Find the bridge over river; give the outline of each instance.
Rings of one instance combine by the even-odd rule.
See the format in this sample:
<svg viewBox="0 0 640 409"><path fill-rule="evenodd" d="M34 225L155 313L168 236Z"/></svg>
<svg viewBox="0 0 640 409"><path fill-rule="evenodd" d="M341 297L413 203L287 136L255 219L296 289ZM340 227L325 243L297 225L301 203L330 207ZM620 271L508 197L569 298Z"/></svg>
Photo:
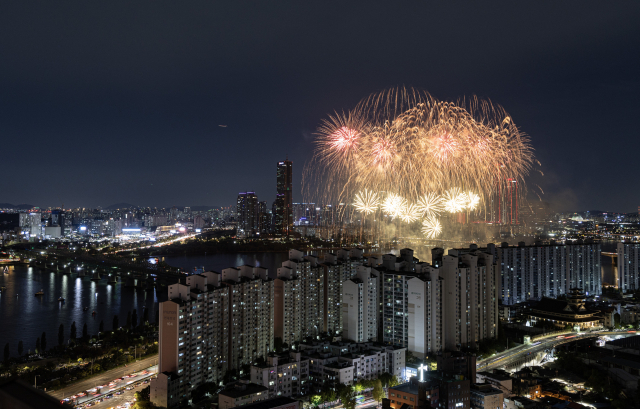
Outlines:
<svg viewBox="0 0 640 409"><path fill-rule="evenodd" d="M124 256L93 255L58 249L54 250L49 249L45 251L41 250L21 251L16 253L23 261L33 267L44 269L58 273L76 275L82 277L88 276L97 281L106 280L111 283L123 282L126 286L134 287L151 288L155 286L172 284L177 282L179 278L184 276L178 268L164 265L151 264L145 259L135 258Z"/></svg>

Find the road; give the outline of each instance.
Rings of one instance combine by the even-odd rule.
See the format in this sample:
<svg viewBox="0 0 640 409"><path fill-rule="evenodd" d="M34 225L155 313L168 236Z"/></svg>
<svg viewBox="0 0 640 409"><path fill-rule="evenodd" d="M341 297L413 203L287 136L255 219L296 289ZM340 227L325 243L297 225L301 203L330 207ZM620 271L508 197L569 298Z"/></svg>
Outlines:
<svg viewBox="0 0 640 409"><path fill-rule="evenodd" d="M515 347L478 362L477 365L477 371L485 371L506 366L522 358L530 353L535 353L558 345L591 337L597 337L605 335L614 336L625 336L636 335L635 331L628 332L618 331L611 332L609 331L595 331L581 334L572 333L568 333L559 338L560 336L556 334L534 341L532 344Z"/></svg>
<svg viewBox="0 0 640 409"><path fill-rule="evenodd" d="M129 364L125 367L120 367L80 381L67 386L60 390L49 392L50 395L60 400L64 398L95 387L98 385L105 385L117 378L121 377L125 374L130 374L147 368L156 364L157 364L158 355L157 354Z"/></svg>

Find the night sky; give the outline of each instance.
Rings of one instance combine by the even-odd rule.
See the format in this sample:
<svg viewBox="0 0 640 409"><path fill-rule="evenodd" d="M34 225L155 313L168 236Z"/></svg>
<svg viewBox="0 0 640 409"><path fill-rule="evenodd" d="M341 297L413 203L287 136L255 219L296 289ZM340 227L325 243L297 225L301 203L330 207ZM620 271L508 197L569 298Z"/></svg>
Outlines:
<svg viewBox="0 0 640 409"><path fill-rule="evenodd" d="M532 180L545 190L544 200L554 203L559 210L600 210L635 212L640 204L639 154L640 82L640 1L433 2L179 1L166 2L62 1L35 2L18 0L0 2L0 134L2 139L0 202L29 203L40 206L93 207L125 202L142 206L231 205L240 191L253 190L270 204L276 193L276 162L288 156L294 163L294 200L301 200L300 186L303 164L310 158L312 134L322 119L335 110L349 109L368 94L394 86L420 87L440 99L452 100L474 94L502 105L531 140L546 176Z"/></svg>

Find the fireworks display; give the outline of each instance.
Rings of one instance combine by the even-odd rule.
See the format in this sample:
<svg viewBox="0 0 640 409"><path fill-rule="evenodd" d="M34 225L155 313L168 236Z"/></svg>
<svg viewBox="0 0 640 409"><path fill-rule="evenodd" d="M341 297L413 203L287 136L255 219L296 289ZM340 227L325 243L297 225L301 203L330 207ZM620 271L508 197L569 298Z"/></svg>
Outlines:
<svg viewBox="0 0 640 409"><path fill-rule="evenodd" d="M304 183L305 193L318 202L354 204L350 208L368 215L378 210L392 219L399 219L407 223L423 220L423 233L428 237L436 237L443 228L437 218L442 213L480 212L492 193L515 180L519 189L525 189L524 178L531 168L534 159L528 136L519 131L509 115L499 106L475 97L452 102L437 100L424 91L400 88L387 90L364 99L351 111L334 114L323 121L316 134L314 156L305 173Z"/></svg>
<svg viewBox="0 0 640 409"><path fill-rule="evenodd" d="M366 190L357 194L355 198L354 205L359 212L366 214L372 213L377 210L379 203L379 199L376 193Z"/></svg>

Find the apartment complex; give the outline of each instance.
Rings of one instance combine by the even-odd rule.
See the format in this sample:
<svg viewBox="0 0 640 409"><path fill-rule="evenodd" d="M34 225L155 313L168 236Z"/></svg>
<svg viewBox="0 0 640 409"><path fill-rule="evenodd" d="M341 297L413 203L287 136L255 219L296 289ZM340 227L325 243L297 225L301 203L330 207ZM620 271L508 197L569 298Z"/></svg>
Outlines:
<svg viewBox="0 0 640 409"><path fill-rule="evenodd" d="M493 255L499 268L500 278L500 294L503 304L512 305L532 299L539 299L546 297L556 298L557 296L569 293L571 288L580 288L588 295L596 295L601 293L601 278L600 245L589 240L576 240L562 244L551 241L547 244L538 241L532 245L526 245L522 241L516 246L511 246L506 243L502 243L498 246L491 244L484 248L478 249L475 244L466 249L454 249L462 254L478 250Z"/></svg>
<svg viewBox="0 0 640 409"><path fill-rule="evenodd" d="M446 256L443 249L433 249L433 264L421 262L414 257L412 249L402 249L399 255L365 256L362 249L342 249L319 258L294 249L278 269L275 279L270 278L267 269L248 265L187 276L184 283L169 286L169 300L160 305L160 374L152 385L152 400L170 408L189 396L192 389L205 382L221 383L226 371L233 370L243 376L242 367L251 364L251 381L269 389L268 397L289 396L304 393L313 385L352 384L362 379L373 379L385 371L402 377L405 369L404 354L407 349L419 357L448 350L457 351L465 347L476 347L479 341L497 336L499 281L499 266L490 252L473 247L450 250ZM302 343L285 355L274 355L276 339L286 348ZM344 341L325 344L304 344L327 336ZM265 365L254 365L263 359Z"/></svg>
<svg viewBox="0 0 640 409"><path fill-rule="evenodd" d="M169 286L168 301L160 303L159 348L159 376L151 384L151 400L159 406L173 407L183 399L188 398L192 389L206 382L221 383L227 369L238 369L273 350L273 315L274 281L267 278L267 270L259 267L242 266L238 268L225 269L222 273L206 272L186 277L186 284L176 284Z"/></svg>
<svg viewBox="0 0 640 409"><path fill-rule="evenodd" d="M375 268L382 273L382 327L384 343L406 347L420 356L448 349L454 351L466 346L475 347L480 340L497 337L498 310L497 306L499 286L498 267L491 254L474 249L472 253L464 253L452 249L446 256L443 249L435 248L432 252L433 265L416 262L411 249L402 249L400 257L384 254L381 265Z"/></svg>
<svg viewBox="0 0 640 409"><path fill-rule="evenodd" d="M310 366L310 377L315 391L319 391L324 386L335 387L339 384L352 385L358 381L375 379L385 372L401 377L405 366L405 348L400 348L373 342L364 342L360 343L348 341L340 341L332 342L326 341L312 341L300 344L300 349L303 357L309 360Z"/></svg>
<svg viewBox="0 0 640 409"><path fill-rule="evenodd" d="M617 243L617 250L618 283L615 283L624 291L640 289L640 243Z"/></svg>

